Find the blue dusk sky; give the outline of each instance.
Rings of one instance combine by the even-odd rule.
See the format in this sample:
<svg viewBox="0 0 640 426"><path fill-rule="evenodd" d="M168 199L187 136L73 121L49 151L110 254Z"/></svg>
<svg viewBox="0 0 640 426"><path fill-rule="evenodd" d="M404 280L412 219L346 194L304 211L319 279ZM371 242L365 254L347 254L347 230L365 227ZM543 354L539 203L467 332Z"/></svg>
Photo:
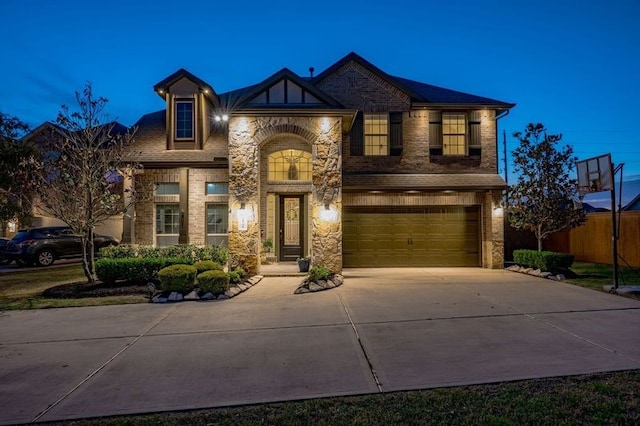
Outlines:
<svg viewBox="0 0 640 426"><path fill-rule="evenodd" d="M143 114L164 108L163 102L152 90L153 85L182 67L208 82L219 93L257 83L285 66L304 77L312 65L318 73L353 50L389 74L517 104L510 114L499 122L501 144L502 130L506 130L508 157L517 144L511 133L522 129L530 122L543 122L550 133L563 133L563 142L572 145L581 160L610 152L614 163L625 162L624 177L640 179L640 157L637 102L640 97L640 0L459 1L408 0L404 2L369 0L282 1L128 0L91 1L63 0L0 0L0 39L3 64L0 68L0 112L18 116L33 127L55 118L61 104L73 104L73 93L90 80L95 94L109 98L109 113L125 125L133 125Z"/></svg>

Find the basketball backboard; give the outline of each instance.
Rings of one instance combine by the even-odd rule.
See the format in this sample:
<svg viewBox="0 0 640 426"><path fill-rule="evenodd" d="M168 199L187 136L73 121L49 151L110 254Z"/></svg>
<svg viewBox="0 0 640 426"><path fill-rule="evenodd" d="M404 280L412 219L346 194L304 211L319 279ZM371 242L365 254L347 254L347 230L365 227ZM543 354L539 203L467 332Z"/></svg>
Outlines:
<svg viewBox="0 0 640 426"><path fill-rule="evenodd" d="M610 153L600 156L576 162L576 166L578 179L578 191L580 195L597 192L610 191L614 188L613 170Z"/></svg>

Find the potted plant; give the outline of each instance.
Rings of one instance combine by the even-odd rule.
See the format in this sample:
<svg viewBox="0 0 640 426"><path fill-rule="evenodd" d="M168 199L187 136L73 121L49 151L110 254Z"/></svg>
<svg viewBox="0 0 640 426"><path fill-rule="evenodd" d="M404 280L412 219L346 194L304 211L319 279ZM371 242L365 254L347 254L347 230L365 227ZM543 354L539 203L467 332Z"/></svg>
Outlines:
<svg viewBox="0 0 640 426"><path fill-rule="evenodd" d="M264 252L270 253L272 250L273 246L273 242L271 238L266 238L268 239L263 240L262 244Z"/></svg>
<svg viewBox="0 0 640 426"><path fill-rule="evenodd" d="M299 272L308 272L310 267L311 260L310 257L303 257L297 259L298 266L299 268Z"/></svg>

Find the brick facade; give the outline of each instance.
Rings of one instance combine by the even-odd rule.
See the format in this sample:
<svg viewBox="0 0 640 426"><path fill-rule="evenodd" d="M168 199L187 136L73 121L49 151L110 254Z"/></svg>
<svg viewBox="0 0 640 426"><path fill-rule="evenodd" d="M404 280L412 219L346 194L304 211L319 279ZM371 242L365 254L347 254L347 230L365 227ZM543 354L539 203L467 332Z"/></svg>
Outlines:
<svg viewBox="0 0 640 426"><path fill-rule="evenodd" d="M501 192L497 183L474 190L474 175L495 176L497 172L497 113L514 105L428 86L427 95L416 93L427 86L405 80L411 87L377 69L355 54L350 54L316 78L303 80L283 70L274 78L287 78L293 88L306 94L293 102L304 102L308 94L312 103L260 107L260 102L267 102L276 79L244 89L247 110L231 96L218 99L210 86L182 70L156 86L156 90L167 88L167 110L145 116L141 127L140 142L144 163L161 166L148 168L135 178L138 186L164 182L180 182L180 195L157 196L138 202L132 227L135 243L155 244L155 204L165 202L178 203L185 222L179 241L200 245L206 244L206 207L212 203L228 203L229 229L228 239L232 266L240 265L250 272L259 272L261 243L266 238L272 238L278 251L278 198L287 195L303 196L305 229L303 253L311 255L313 262L338 273L342 267L342 206L374 205L442 206L477 206L481 218L480 228L481 262L483 267L501 267L503 260L503 219L500 206ZM351 155L350 126L357 111L367 113L393 113L396 135L401 115L402 151L395 145L393 155L379 156ZM473 117L473 155L458 156L442 155L430 149L431 114L445 110L465 114L469 118ZM312 182L270 181L268 177L268 154L287 149L301 150L312 154ZM174 91L182 96L192 95L198 104L196 149L179 149L171 140L172 106ZM419 194L404 193L396 186L392 193L374 194L379 187L343 194L343 172L355 183L365 174L394 175L395 182L404 182L395 177L406 175L423 176L424 188L411 188ZM445 194L438 188L429 188L429 176L434 175L433 181L446 182L446 175L464 174L470 182L456 192ZM206 182L229 182L229 195L206 195ZM428 101L434 89L441 96L463 96L464 102ZM228 123L210 124L207 120L219 113L218 108L230 116ZM274 92L274 99L284 100L287 92ZM242 218L249 218L246 229L238 229Z"/></svg>

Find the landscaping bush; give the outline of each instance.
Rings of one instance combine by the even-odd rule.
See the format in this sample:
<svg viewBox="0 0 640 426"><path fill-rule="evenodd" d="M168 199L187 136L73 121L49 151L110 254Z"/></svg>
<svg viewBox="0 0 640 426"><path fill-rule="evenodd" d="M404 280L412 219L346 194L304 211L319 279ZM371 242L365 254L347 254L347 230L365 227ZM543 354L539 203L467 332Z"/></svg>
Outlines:
<svg viewBox="0 0 640 426"><path fill-rule="evenodd" d="M310 282L311 281L326 280L331 275L329 271L325 267L320 265L316 265L316 266L311 267L308 274Z"/></svg>
<svg viewBox="0 0 640 426"><path fill-rule="evenodd" d="M236 267L231 271L229 272L230 282L236 284L241 283L246 273L244 269L240 267Z"/></svg>
<svg viewBox="0 0 640 426"><path fill-rule="evenodd" d="M574 256L570 254L545 251L541 251L520 249L513 252L515 263L519 265L538 269L556 274L561 270L570 268L574 260Z"/></svg>
<svg viewBox="0 0 640 426"><path fill-rule="evenodd" d="M158 277L162 289L166 291L173 291L183 293L193 290L195 284L195 280L197 272L195 267L193 265L179 264L175 264L161 269L158 273Z"/></svg>
<svg viewBox="0 0 640 426"><path fill-rule="evenodd" d="M109 246L101 248L98 255L102 258L107 258L112 259L137 257L136 248L135 246L124 244L126 245Z"/></svg>
<svg viewBox="0 0 640 426"><path fill-rule="evenodd" d="M192 264L191 258L101 258L95 261L96 273L101 281L108 284L113 284L121 280L126 284L145 284L151 281L157 281L157 275L160 270L168 266L179 264Z"/></svg>
<svg viewBox="0 0 640 426"><path fill-rule="evenodd" d="M201 292L206 293L210 292L217 296L226 292L229 289L230 275L220 270L210 270L202 273L197 276L198 287L200 288Z"/></svg>
<svg viewBox="0 0 640 426"><path fill-rule="evenodd" d="M202 260L193 264L194 267L196 267L198 275L206 271L212 270L216 270L223 271L224 267L220 264L211 260Z"/></svg>
<svg viewBox="0 0 640 426"><path fill-rule="evenodd" d="M228 249L221 246L201 247L193 245L184 244L162 247L157 247L138 245L130 245L122 244L122 245L100 249L100 256L104 258L190 258L194 262L202 260L211 260L222 265L226 265L228 258Z"/></svg>

